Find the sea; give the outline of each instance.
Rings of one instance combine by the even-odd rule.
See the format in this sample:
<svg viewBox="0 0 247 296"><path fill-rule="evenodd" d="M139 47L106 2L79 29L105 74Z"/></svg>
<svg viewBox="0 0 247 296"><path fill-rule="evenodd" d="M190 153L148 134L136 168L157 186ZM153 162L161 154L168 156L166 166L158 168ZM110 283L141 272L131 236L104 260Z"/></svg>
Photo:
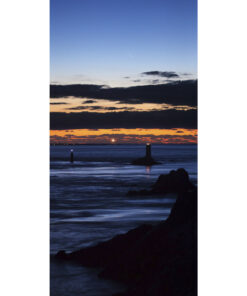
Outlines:
<svg viewBox="0 0 247 296"><path fill-rule="evenodd" d="M84 247L91 246L111 238L115 235L123 233L144 223L154 224L167 218L176 199L176 194L169 194L162 196L127 196L128 190L150 189L160 175L179 168L185 168L188 172L192 182L197 185L197 145L152 145L152 157L161 164L150 166L140 166L132 165L130 161L145 156L145 145L124 145L113 144L109 145L58 145L50 147L50 251L51 255L50 266L50 296L80 296L84 295L91 296L108 296L121 291L125 288L122 284L98 278L99 269L87 268L72 263L56 262L54 256L60 249L69 252L74 251ZM71 148L74 154L74 163L70 162Z"/></svg>

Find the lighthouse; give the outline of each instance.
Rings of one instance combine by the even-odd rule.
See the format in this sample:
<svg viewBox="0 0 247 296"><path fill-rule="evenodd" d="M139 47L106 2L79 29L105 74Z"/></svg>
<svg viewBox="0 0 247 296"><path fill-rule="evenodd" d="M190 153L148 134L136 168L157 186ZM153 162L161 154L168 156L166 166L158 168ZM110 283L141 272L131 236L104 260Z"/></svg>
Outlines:
<svg viewBox="0 0 247 296"><path fill-rule="evenodd" d="M74 153L72 148L70 151L70 162L73 163L74 161Z"/></svg>
<svg viewBox="0 0 247 296"><path fill-rule="evenodd" d="M134 165L144 165L149 166L157 164L160 164L154 160L151 155L151 145L150 143L146 143L146 155L144 157L133 160L132 163Z"/></svg>
<svg viewBox="0 0 247 296"><path fill-rule="evenodd" d="M146 157L147 161L149 159L151 159L151 145L152 144L148 143L146 145Z"/></svg>

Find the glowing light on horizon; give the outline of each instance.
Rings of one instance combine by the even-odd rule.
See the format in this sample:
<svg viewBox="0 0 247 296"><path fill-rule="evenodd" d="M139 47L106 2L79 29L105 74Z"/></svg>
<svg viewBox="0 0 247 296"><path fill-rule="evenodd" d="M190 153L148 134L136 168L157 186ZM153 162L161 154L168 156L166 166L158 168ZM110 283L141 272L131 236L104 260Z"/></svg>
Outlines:
<svg viewBox="0 0 247 296"><path fill-rule="evenodd" d="M92 143L102 143L106 144L108 143L115 144L113 143L124 144L132 143L151 144L164 144L175 143L184 144L188 143L195 144L197 143L197 129L183 129L179 128L173 129L127 129L121 128L119 129L83 129L61 130L50 130L50 134L51 144L55 143L72 144L79 143L83 144Z"/></svg>

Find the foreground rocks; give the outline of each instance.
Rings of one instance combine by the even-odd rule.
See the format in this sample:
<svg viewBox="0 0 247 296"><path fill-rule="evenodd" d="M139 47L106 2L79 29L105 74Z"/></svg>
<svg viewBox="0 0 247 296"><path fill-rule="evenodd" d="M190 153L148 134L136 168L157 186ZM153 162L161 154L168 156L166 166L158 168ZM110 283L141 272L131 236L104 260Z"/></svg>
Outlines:
<svg viewBox="0 0 247 296"><path fill-rule="evenodd" d="M189 175L188 175L187 171L182 168L179 169L175 171L173 170L168 174L164 175L160 175L158 179L154 185L153 185L151 190L143 190L137 191L133 190L128 192L127 195L131 196L138 195L149 195L158 194L175 193L179 193L186 192L190 190L194 190L195 186L193 185L189 179Z"/></svg>
<svg viewBox="0 0 247 296"><path fill-rule="evenodd" d="M179 194L168 219L155 226L149 225L143 225L122 235L119 235L108 241L99 244L95 246L82 249L78 251L67 254L61 250L56 256L57 259L74 261L89 267L102 267L103 269L99 276L123 282L128 286L127 292L116 294L120 296L192 296L197 295L197 193L195 187ZM160 177L156 183L160 184L161 180L167 180Z"/></svg>

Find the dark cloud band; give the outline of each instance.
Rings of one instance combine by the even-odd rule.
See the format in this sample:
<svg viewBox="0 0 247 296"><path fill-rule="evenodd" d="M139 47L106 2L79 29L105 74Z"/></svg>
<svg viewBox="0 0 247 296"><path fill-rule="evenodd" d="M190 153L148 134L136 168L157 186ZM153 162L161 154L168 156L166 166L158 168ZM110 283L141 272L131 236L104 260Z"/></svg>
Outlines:
<svg viewBox="0 0 247 296"><path fill-rule="evenodd" d="M120 108L116 107L108 107L93 105L95 106L92 106L88 105L90 106L84 105L86 106L79 106L75 107L67 108L67 110L92 110L109 111L119 111L117 110L126 111L130 111L134 110L134 107L124 107Z"/></svg>
<svg viewBox="0 0 247 296"><path fill-rule="evenodd" d="M125 87L127 88L122 87L112 88L101 85L50 85L50 92L51 98L58 98L71 96L83 98L101 99L105 99L113 101L119 101L122 103L134 104L149 103L162 103L171 104L175 106L182 105L193 106L197 106L197 80L188 80L184 81L178 81L164 84L148 85Z"/></svg>
<svg viewBox="0 0 247 296"><path fill-rule="evenodd" d="M157 76L161 77L170 78L178 78L179 76L176 72L172 71L147 71L149 72L144 72L141 74L146 75Z"/></svg>
<svg viewBox="0 0 247 296"><path fill-rule="evenodd" d="M62 105L69 104L67 102L50 102L50 105Z"/></svg>
<svg viewBox="0 0 247 296"><path fill-rule="evenodd" d="M163 111L139 112L122 112L100 113L90 112L68 113L64 113L52 112L50 115L50 127L52 130L75 129L86 129L103 128L107 129L118 128L184 128L194 129L197 128L197 110L182 111L178 110L167 110Z"/></svg>

